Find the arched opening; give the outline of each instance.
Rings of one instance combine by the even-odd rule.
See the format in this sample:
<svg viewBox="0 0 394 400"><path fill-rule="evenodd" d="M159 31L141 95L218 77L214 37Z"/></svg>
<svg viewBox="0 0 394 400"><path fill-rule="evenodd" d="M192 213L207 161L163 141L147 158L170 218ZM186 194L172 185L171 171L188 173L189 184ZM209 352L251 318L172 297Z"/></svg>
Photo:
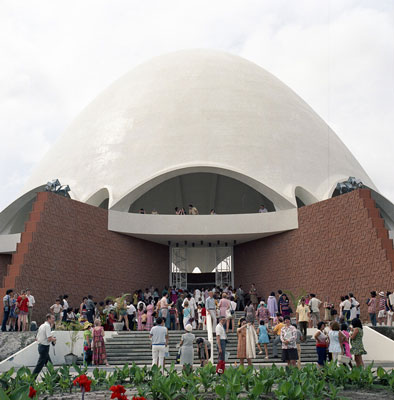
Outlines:
<svg viewBox="0 0 394 400"><path fill-rule="evenodd" d="M104 188L102 188L97 192L87 199L86 203L88 204L99 207L99 208L108 209L109 205L109 193L108 189Z"/></svg>
<svg viewBox="0 0 394 400"><path fill-rule="evenodd" d="M295 196L297 205L297 209L298 208L315 203L318 201L315 196L314 196L309 192L303 188L299 186L298 185L295 189Z"/></svg>
<svg viewBox="0 0 394 400"><path fill-rule="evenodd" d="M34 202L36 198L37 193L43 191L46 185L43 185L31 190L20 197L12 203L0 213L0 225L1 229L0 234L12 234L24 232L25 228L25 224L28 220Z"/></svg>
<svg viewBox="0 0 394 400"><path fill-rule="evenodd" d="M248 185L236 179L215 173L200 172L181 175L168 179L149 190L132 203L129 208L129 212L137 213L142 208L148 213L155 209L160 214L175 214L175 207L184 208L188 213L188 206L191 204L197 208L200 214L208 214L213 210L218 214L233 214L254 213L258 212L260 206L264 205L270 213L275 211L275 206L271 200Z"/></svg>

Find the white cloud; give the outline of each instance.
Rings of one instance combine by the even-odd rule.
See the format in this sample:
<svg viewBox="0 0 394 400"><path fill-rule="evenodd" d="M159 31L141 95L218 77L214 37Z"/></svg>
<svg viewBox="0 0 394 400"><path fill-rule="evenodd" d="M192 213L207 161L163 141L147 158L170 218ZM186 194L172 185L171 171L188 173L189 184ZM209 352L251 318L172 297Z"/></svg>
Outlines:
<svg viewBox="0 0 394 400"><path fill-rule="evenodd" d="M385 196L394 201L393 157L394 137L392 130L394 124L394 4L389 1L337 1L318 2L310 0L232 1L101 1L7 0L0 4L0 138L3 150L0 165L0 182L2 189L0 209L9 204L17 195L34 166L76 115L106 86L137 64L155 55L184 48L214 48L238 54L256 62L280 78L309 103L332 127L355 155Z"/></svg>

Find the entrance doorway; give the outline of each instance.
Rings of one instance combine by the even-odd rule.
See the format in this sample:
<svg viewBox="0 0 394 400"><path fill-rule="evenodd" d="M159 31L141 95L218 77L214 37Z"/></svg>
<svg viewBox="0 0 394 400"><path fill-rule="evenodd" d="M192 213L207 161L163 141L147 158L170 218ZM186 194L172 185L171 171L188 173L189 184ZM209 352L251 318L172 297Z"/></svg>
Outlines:
<svg viewBox="0 0 394 400"><path fill-rule="evenodd" d="M219 247L180 247L170 246L170 263L169 284L183 290L193 290L197 288L212 288L217 285L222 288L229 285L233 286L233 246Z"/></svg>

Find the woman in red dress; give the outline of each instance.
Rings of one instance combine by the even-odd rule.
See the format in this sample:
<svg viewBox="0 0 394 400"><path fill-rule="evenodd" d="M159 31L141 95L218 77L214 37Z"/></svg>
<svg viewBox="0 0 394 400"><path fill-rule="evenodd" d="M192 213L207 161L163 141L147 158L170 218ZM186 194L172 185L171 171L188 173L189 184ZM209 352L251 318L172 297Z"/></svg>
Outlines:
<svg viewBox="0 0 394 400"><path fill-rule="evenodd" d="M105 333L100 320L96 319L94 322L94 327L92 331L92 360L94 365L99 365L105 363L106 366L108 366L105 347L104 338Z"/></svg>
<svg viewBox="0 0 394 400"><path fill-rule="evenodd" d="M28 330L27 323L28 325L28 299L25 290L22 290L21 294L17 299L16 305L19 311L18 318L18 331L21 331L21 323L22 325L22 330L24 331Z"/></svg>

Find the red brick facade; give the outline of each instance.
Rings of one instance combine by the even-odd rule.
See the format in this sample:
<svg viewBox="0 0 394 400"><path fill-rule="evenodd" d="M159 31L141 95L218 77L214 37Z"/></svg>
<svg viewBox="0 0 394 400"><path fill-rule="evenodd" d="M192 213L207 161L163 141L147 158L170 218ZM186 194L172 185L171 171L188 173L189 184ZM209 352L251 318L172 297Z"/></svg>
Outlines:
<svg viewBox="0 0 394 400"><path fill-rule="evenodd" d="M302 289L310 293L314 293L323 301L328 300L338 305L340 296L352 291L362 304L362 313L366 315L365 301L371 290L384 291L394 289L394 257L393 242L388 237L388 233L368 189L359 190L308 206L299 209L299 229L236 246L234 250L235 266L235 283L243 285L246 290L254 282L260 296L267 298L271 291L283 290L299 294Z"/></svg>
<svg viewBox="0 0 394 400"><path fill-rule="evenodd" d="M114 296L133 291L138 288L144 288L152 284L161 288L168 283L168 270L169 254L168 247L108 231L108 211L49 193L38 193L37 198L16 253L12 257L12 263L8 268L8 274L4 280L0 295L4 296L5 288L14 288L18 290L30 287L37 303L34 318L40 322L58 295L68 293L71 306L78 307L84 295L92 294L97 301L103 300L108 295Z"/></svg>
<svg viewBox="0 0 394 400"><path fill-rule="evenodd" d="M34 319L40 321L58 295L66 293L70 295L70 303L76 307L84 295L91 294L99 301L110 295L116 295L153 285L161 288L168 283L169 247L108 231L108 211L48 193L39 193L10 265L10 256L0 254L0 297L4 296L5 290L12 287L18 290L29 287L35 296L37 303ZM243 284L246 290L254 281L260 296L266 297L271 292L280 289L298 294L302 289L315 293L323 301L327 299L338 304L340 295L352 291L360 301L365 315L365 300L371 290L394 290L394 256L393 243L390 239L368 190L359 190L354 192L308 206L299 209L299 229L235 246L234 251L235 285Z"/></svg>

